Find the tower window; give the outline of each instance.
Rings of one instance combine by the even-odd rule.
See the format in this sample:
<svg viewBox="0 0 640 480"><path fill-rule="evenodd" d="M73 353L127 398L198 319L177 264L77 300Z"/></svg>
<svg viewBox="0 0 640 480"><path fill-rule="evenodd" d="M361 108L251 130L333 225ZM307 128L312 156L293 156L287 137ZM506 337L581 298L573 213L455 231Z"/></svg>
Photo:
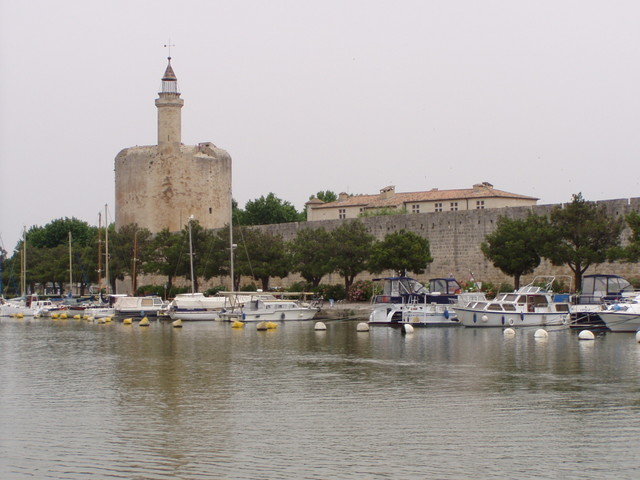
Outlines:
<svg viewBox="0 0 640 480"><path fill-rule="evenodd" d="M209 207L209 214L212 214L212 209L213 208Z"/></svg>
<svg viewBox="0 0 640 480"><path fill-rule="evenodd" d="M453 211L457 211L458 209L458 202L451 202L450 205L450 210Z"/></svg>
<svg viewBox="0 0 640 480"><path fill-rule="evenodd" d="M420 205L418 204L413 204L412 207L412 213L420 213Z"/></svg>
<svg viewBox="0 0 640 480"><path fill-rule="evenodd" d="M438 212L442 212L443 208L443 204L441 202L437 202L436 204L435 202L435 211Z"/></svg>
<svg viewBox="0 0 640 480"><path fill-rule="evenodd" d="M484 200L480 200L476 201L476 209L484 209L485 207Z"/></svg>
<svg viewBox="0 0 640 480"><path fill-rule="evenodd" d="M340 210L339 208L339 219L345 219L346 217L346 209L341 208Z"/></svg>

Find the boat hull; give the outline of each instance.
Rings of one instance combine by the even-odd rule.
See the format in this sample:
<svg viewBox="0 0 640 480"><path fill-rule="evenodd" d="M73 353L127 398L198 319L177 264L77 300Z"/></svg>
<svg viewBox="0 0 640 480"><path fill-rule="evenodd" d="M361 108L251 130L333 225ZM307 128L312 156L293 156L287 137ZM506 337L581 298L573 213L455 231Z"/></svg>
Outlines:
<svg viewBox="0 0 640 480"><path fill-rule="evenodd" d="M414 306L410 307L393 305L375 307L370 314L368 323L370 325L393 326L401 326L405 324L409 324L415 327L457 326L459 323L453 311L444 305L429 305L423 306Z"/></svg>
<svg viewBox="0 0 640 480"><path fill-rule="evenodd" d="M601 312L600 317L609 329L613 332L637 332L640 328L640 313L609 312Z"/></svg>
<svg viewBox="0 0 640 480"><path fill-rule="evenodd" d="M174 310L169 312L169 316L171 320L196 321L211 321L220 320L220 312L216 311L200 310Z"/></svg>
<svg viewBox="0 0 640 480"><path fill-rule="evenodd" d="M290 309L271 312L225 312L220 315L221 319L228 321L233 321L238 320L244 322L278 321L301 321L312 320L319 311L316 309Z"/></svg>
<svg viewBox="0 0 640 480"><path fill-rule="evenodd" d="M456 312L459 322L466 327L521 327L544 326L558 326L567 325L570 320L568 312L495 312L461 308L457 308Z"/></svg>

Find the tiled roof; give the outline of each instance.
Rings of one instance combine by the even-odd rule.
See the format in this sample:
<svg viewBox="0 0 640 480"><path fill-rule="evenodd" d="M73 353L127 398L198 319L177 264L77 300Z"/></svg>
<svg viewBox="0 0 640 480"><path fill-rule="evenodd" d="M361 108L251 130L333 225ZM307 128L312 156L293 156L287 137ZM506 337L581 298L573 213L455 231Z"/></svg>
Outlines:
<svg viewBox="0 0 640 480"><path fill-rule="evenodd" d="M317 209L328 208L338 208L350 206L363 206L370 208L399 207L407 203L415 203L433 201L442 201L466 199L499 198L507 198L538 201L538 198L508 192L496 189L487 185L481 185L474 188L464 189L441 190L435 189L427 191L417 192L400 192L389 195L380 194L376 195L357 195L349 197L345 199L319 205L315 205L311 208Z"/></svg>

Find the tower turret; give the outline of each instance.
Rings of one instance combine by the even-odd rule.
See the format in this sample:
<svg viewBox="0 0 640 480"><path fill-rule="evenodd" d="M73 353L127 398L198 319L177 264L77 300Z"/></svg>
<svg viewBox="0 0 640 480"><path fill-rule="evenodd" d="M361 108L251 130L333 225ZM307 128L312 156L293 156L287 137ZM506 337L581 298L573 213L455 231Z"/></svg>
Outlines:
<svg viewBox="0 0 640 480"><path fill-rule="evenodd" d="M162 84L159 96L155 101L156 106L158 109L158 147L161 152L179 152L181 141L181 109L184 104L184 100L180 98L177 83L177 78L171 65L171 57L168 57L168 64L162 79Z"/></svg>

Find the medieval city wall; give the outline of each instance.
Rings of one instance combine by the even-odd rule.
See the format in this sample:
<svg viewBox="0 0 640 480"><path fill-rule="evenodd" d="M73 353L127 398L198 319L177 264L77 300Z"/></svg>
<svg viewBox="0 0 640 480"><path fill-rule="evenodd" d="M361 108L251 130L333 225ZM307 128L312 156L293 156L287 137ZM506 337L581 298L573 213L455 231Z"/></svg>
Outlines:
<svg viewBox="0 0 640 480"><path fill-rule="evenodd" d="M428 267L424 274L416 276L420 280L443 276L452 276L461 281L468 281L471 272L477 281L490 282L497 285L503 282L513 283L513 279L505 275L486 260L480 249L480 245L486 236L495 230L497 221L500 216L507 216L514 219L524 219L530 212L540 215L548 214L556 205L538 205L540 206L440 212L370 217L360 218L370 232L380 241L386 235L403 229L421 235L429 240L431 253L434 260ZM285 241L294 238L298 231L305 228L323 228L330 231L346 220L327 220L262 226L264 230L282 235ZM586 273L615 273L627 278L640 277L640 264L617 263L606 263L590 267ZM604 206L611 215L617 217L623 216L633 210L640 211L640 198L601 201L597 203ZM573 275L568 267L554 267L544 260L532 276L523 278L524 282L536 275ZM287 286L291 283L300 279L296 274L284 279L271 279L271 286ZM344 281L336 273L323 278L323 283L336 283ZM362 274L357 279L367 279L374 278L371 274ZM628 236L629 232L626 228L622 235L625 240Z"/></svg>

